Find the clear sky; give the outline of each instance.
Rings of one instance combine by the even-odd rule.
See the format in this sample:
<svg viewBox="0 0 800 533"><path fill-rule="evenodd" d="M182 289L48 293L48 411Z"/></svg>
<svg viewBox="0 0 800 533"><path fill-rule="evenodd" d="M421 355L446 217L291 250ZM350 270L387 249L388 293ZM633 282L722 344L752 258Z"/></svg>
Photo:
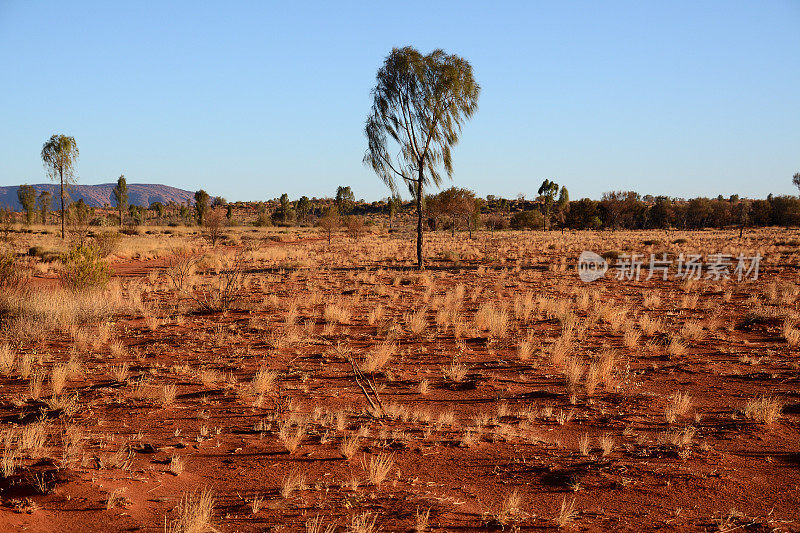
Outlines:
<svg viewBox="0 0 800 533"><path fill-rule="evenodd" d="M202 188L231 200L263 200L281 195L333 196L338 185L351 185L357 198L376 199L387 196L386 187L361 162L367 143L362 131L377 70L392 47L410 45L426 53L437 47L470 60L482 91L478 112L466 126L454 155L454 184L486 194L533 197L544 177L568 186L572 198L599 197L605 190L620 189L675 196L797 194L790 177L800 170L800 0L619 2L592 1L450 2L431 1L369 2L49 2L0 0L0 186L47 181L39 156L42 145L54 132L74 136L82 153L77 168L81 184L111 182L124 173L129 182L162 183L191 190Z"/></svg>

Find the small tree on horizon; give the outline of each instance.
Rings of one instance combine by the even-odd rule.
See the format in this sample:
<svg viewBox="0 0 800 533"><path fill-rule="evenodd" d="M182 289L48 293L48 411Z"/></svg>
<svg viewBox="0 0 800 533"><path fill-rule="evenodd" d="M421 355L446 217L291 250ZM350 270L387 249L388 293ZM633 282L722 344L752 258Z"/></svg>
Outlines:
<svg viewBox="0 0 800 533"><path fill-rule="evenodd" d="M559 196L556 202L556 217L561 228L562 234L564 233L567 215L570 208L569 194L566 187L562 186L560 190Z"/></svg>
<svg viewBox="0 0 800 533"><path fill-rule="evenodd" d="M355 198L350 186L338 186L335 200L336 206L340 215L349 215L353 208L355 203Z"/></svg>
<svg viewBox="0 0 800 533"><path fill-rule="evenodd" d="M67 211L70 227L70 231L74 238L78 241L81 246L85 243L88 237L91 217L93 213L93 208L91 208L84 202L83 197L76 202L70 204Z"/></svg>
<svg viewBox="0 0 800 533"><path fill-rule="evenodd" d="M283 193L279 199L279 210L277 214L280 218L281 223L284 225L288 224L291 209L290 204L289 198L287 193Z"/></svg>
<svg viewBox="0 0 800 533"><path fill-rule="evenodd" d="M128 209L128 190L125 176L121 174L117 181L117 185L113 188L112 192L116 202L119 215L119 225L122 226L124 222L124 214Z"/></svg>
<svg viewBox="0 0 800 533"><path fill-rule="evenodd" d="M68 193L68 186L77 182L74 172L74 166L79 156L79 152L75 138L63 135L52 135L50 139L44 144L41 153L41 157L46 168L50 179L54 181L58 179L60 183L60 204L62 235L63 240L65 237L65 228L66 222L65 203Z"/></svg>
<svg viewBox="0 0 800 533"><path fill-rule="evenodd" d="M439 185L441 181L441 168L451 179L453 171L451 149L458 141L462 125L477 109L480 87L475 81L470 63L461 57L449 55L439 48L425 56L412 47L394 48L377 73L377 83L372 92L374 101L365 129L369 145L363 161L372 168L393 193L398 189L396 180L401 179L408 187L416 203L417 217L417 269L423 269L423 215L424 187L428 184Z"/></svg>
<svg viewBox="0 0 800 533"><path fill-rule="evenodd" d="M201 189L195 192L195 209L197 220L198 225L203 226L205 221L206 214L209 208L210 198L207 192Z"/></svg>
<svg viewBox="0 0 800 533"><path fill-rule="evenodd" d="M153 211L156 215L157 223L160 224L165 214L166 209L162 202L155 201L149 206L149 210Z"/></svg>
<svg viewBox="0 0 800 533"><path fill-rule="evenodd" d="M792 182L798 189L800 189L800 172L793 174Z"/></svg>
<svg viewBox="0 0 800 533"><path fill-rule="evenodd" d="M401 211L402 207L402 200L398 194L392 194L387 201L387 210L389 226L389 230L391 231L394 217Z"/></svg>
<svg viewBox="0 0 800 533"><path fill-rule="evenodd" d="M545 230L549 229L549 221L552 208L559 190L559 185L553 181L545 179L538 190L538 193L543 201L543 217L544 215L543 229Z"/></svg>
<svg viewBox="0 0 800 533"><path fill-rule="evenodd" d="M297 225L300 225L306 223L310 213L311 209L311 202L308 197L304 195L296 202Z"/></svg>
<svg viewBox="0 0 800 533"><path fill-rule="evenodd" d="M18 186L17 193L18 199L26 215L26 224L29 225L33 224L36 206L36 192L33 186L26 184Z"/></svg>
<svg viewBox="0 0 800 533"><path fill-rule="evenodd" d="M38 204L42 219L42 224L47 224L48 215L52 201L52 195L49 191L43 190L39 195L38 200Z"/></svg>

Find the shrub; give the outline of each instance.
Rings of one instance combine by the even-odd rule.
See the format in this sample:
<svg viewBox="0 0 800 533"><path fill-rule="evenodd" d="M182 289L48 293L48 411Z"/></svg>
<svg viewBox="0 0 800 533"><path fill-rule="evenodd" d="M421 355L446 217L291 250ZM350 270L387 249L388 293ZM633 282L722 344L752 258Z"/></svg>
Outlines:
<svg viewBox="0 0 800 533"><path fill-rule="evenodd" d="M364 221L363 217L355 215L352 215L345 217L344 221L346 229L348 235L355 240L357 240L364 234L366 230Z"/></svg>
<svg viewBox="0 0 800 533"><path fill-rule="evenodd" d="M97 287L102 287L106 285L110 277L110 269L108 264L104 261L98 246L89 244L80 244L71 248L63 258L65 268L62 274L62 281L66 287L76 291Z"/></svg>
<svg viewBox="0 0 800 533"><path fill-rule="evenodd" d="M257 227L267 227L272 226L272 220L270 215L266 212L262 212L258 214L254 224Z"/></svg>
<svg viewBox="0 0 800 533"><path fill-rule="evenodd" d="M542 229L544 224L544 217L539 211L533 210L528 210L515 213L511 216L510 224L511 228L516 230L527 229Z"/></svg>
<svg viewBox="0 0 800 533"><path fill-rule="evenodd" d="M204 234L205 238L208 240L212 247L216 245L223 237L224 228L228 225L228 220L223 209L212 209L206 216L203 224L205 229Z"/></svg>
<svg viewBox="0 0 800 533"><path fill-rule="evenodd" d="M5 252L0 252L0 287L4 287L17 285L20 280L20 272L17 264L16 263L16 256L14 252L9 250Z"/></svg>
<svg viewBox="0 0 800 533"><path fill-rule="evenodd" d="M121 239L121 234L114 232L103 232L95 236L95 243L98 249L100 256L104 258L107 257L113 253L118 249Z"/></svg>

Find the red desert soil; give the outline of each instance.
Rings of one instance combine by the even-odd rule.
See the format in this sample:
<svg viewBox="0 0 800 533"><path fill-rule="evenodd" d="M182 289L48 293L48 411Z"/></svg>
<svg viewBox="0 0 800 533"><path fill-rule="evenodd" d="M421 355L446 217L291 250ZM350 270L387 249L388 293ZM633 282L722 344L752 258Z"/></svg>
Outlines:
<svg viewBox="0 0 800 533"><path fill-rule="evenodd" d="M230 310L209 312L170 286L161 274L176 258L112 263L127 298L142 305L99 322L12 344L18 361L29 356L42 370L41 393L32 396L31 381L10 370L3 373L1 410L6 448L19 447L13 472L0 478L0 528L11 531L163 531L176 517L179 498L207 488L214 492L213 525L219 531L303 531L317 515L340 531L358 531L352 520L366 513L382 531L477 531L800 531L800 401L798 347L784 340L784 321L770 316L744 320L756 308L798 310L797 271L789 265L766 265L758 282L617 281L611 277L581 285L574 270L547 269L563 252L550 251L538 268L464 261L460 265L439 261L423 274L379 264L358 268L250 268ZM383 345L391 359L364 377L377 388L385 415L371 413L348 359L359 365ZM747 402L764 397L780 399L779 416L767 422L751 418ZM29 426L47 435L45 443L34 454L13 437ZM52 370L75 361L61 395L51 392ZM390 460L385 480L370 479L370 462ZM272 372L261 387L253 381L260 368ZM274 244L325 248L325 241ZM56 290L49 280L34 278L37 289ZM662 323L647 333L642 317ZM342 453L348 441L355 442L349 459ZM685 350L670 347L677 339Z"/></svg>

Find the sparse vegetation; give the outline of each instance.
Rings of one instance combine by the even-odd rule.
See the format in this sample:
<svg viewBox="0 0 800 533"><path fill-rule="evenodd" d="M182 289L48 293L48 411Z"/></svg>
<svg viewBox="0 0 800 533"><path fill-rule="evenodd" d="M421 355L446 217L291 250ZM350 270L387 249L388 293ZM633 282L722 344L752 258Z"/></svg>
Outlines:
<svg viewBox="0 0 800 533"><path fill-rule="evenodd" d="M796 419L787 373L792 371L800 290L792 280L750 286L748 295L721 286L657 280L643 294L622 290L624 281L575 288L569 269L514 269L531 264L556 264L562 250L546 236L522 239L514 232L496 247L509 264L493 272L482 257L474 270L408 273L381 267L351 268L352 264L394 265L401 245L395 237L373 229L368 247L365 240L304 241L306 228L254 230L286 241L248 237L254 226L227 226L228 237L245 245L241 280L228 306L212 305L215 279L226 268L227 248L207 252L180 234L158 266L123 277L116 272L136 262L125 249L157 238L147 234L119 236L115 253L103 256L110 276L106 284L70 290L25 277L0 295L0 377L5 391L3 414L10 422L0 430L3 474L10 480L32 479L40 461L54 461L62 469L126 479L144 468L189 490L197 489L198 473L237 466L247 472L249 458L264 454L281 473L271 485L244 476L236 485L222 476L214 489L228 502L241 502L242 525L280 519L293 528L327 531L357 527L426 531L453 527L446 501L422 497L441 472L471 462L489 470L499 464L515 465L515 446L537 450L523 460L547 482L580 495L592 490L607 495L640 482L631 466L661 475L677 464L702 463L711 451L726 453L735 426L739 446L767 450ZM500 485L481 475L463 483L480 496L487 490L498 496L467 498L485 511L467 524L531 528L554 516L554 524L599 524L592 512L578 514L570 496L548 514L525 504L535 488L510 478ZM382 498L389 494L421 499L418 514L377 514L359 498ZM431 233L432 258L449 249L468 263L471 245L449 232ZM133 493L112 492L121 482L104 491L100 507L112 521L125 512ZM166 530L180 531L178 510L158 487L151 503L164 514ZM334 505L325 520L291 514L297 503L318 498ZM14 269L52 268L48 275L63 277L62 263L46 263L39 252L14 260ZM53 493L59 478L43 477L33 503ZM599 469L611 480L604 485L592 485ZM726 234L709 232L702 239L723 242ZM639 235L617 231L615 239L640 239ZM443 498L452 496L446 486L432 485ZM315 466L323 462L332 474L320 476ZM574 247L591 247L580 234ZM281 496L282 504L270 502L272 492ZM727 410L732 422L717 424ZM88 425L89 413L103 425ZM699 523L682 516L688 529ZM476 242L492 233L475 233Z"/></svg>

